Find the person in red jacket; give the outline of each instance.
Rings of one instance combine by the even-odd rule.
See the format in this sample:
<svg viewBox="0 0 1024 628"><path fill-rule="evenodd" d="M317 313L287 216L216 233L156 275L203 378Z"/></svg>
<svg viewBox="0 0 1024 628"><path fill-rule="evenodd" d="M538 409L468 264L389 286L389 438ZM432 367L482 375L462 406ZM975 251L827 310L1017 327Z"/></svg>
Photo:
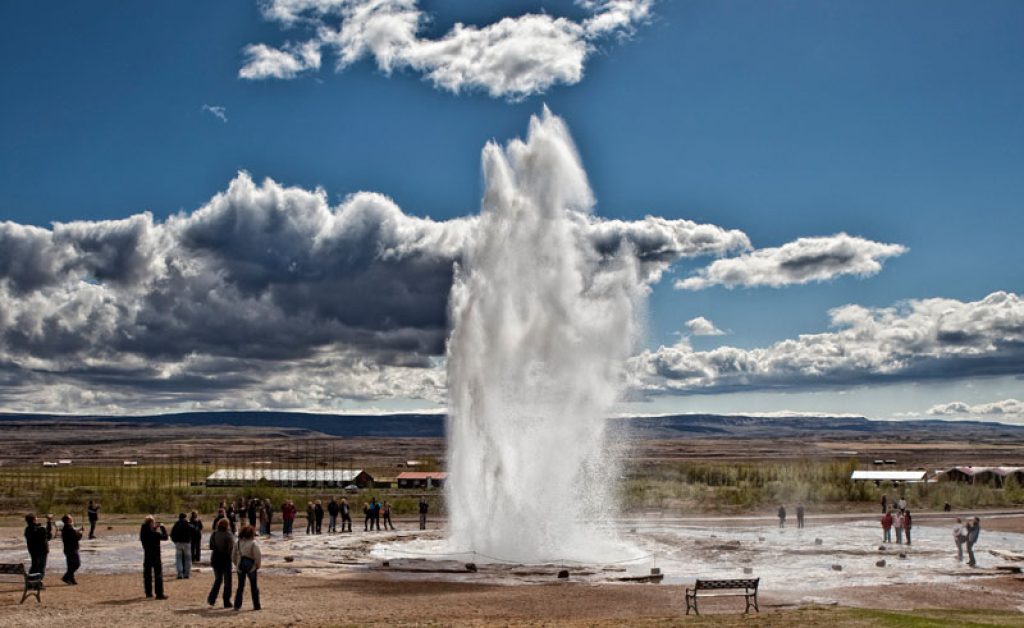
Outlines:
<svg viewBox="0 0 1024 628"><path fill-rule="evenodd" d="M283 528L283 532L285 536L291 536L294 522L296 515L296 508L294 504L291 500L287 500L282 506Z"/></svg>
<svg viewBox="0 0 1024 628"><path fill-rule="evenodd" d="M883 542L892 543L891 532L893 524L893 517L891 512L886 512L881 519L881 523L883 530Z"/></svg>

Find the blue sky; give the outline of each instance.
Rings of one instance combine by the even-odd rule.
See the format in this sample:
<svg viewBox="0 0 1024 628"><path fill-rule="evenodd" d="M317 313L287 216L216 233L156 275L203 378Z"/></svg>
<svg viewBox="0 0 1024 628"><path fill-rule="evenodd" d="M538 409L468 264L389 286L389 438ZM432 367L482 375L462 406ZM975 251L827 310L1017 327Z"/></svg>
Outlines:
<svg viewBox="0 0 1024 628"><path fill-rule="evenodd" d="M906 300L949 299L972 304L997 291L1019 294L1024 266L1024 80L1024 5L1018 2L657 2L628 28L592 38L580 79L497 98L472 85L458 94L436 86L412 65L384 73L372 55L364 55L340 72L333 71L338 50L324 46L322 67L288 79L240 79L248 45L283 46L310 36L311 29L274 22L253 0L227 2L81 3L6 2L0 5L2 70L0 80L0 220L48 228L52 222L110 220L150 211L156 222L203 207L244 169L258 183L267 176L284 186L324 189L332 206L359 190L388 195L406 214L445 221L478 213L482 191L479 151L488 140L522 136L528 119L546 104L570 126L597 200L596 215L633 221L651 215L743 230L756 250L782 246L799 238L847 233L868 241L905 246L909 251L886 258L882 270L865 277L843 274L806 284L677 290L672 283L709 264L711 258L680 258L651 289L647 349L675 344L687 321L703 315L727 335L690 338L697 352L725 345L749 351L806 333L829 332L829 310L849 304L882 309ZM957 401L976 406L1024 396L1020 364L964 376L857 379L838 385L767 385L748 391L731 387L660 395L627 409L741 411L794 409L894 416ZM570 2L420 2L418 8L431 18L419 37L442 38L458 22L483 28L499 19L540 12L582 23L593 11ZM398 393L351 401L352 407L416 406ZM12 374L8 408L23 409L22 380ZM224 121L202 106L223 107ZM14 360L23 372L31 351ZM10 294L7 306L26 296Z"/></svg>

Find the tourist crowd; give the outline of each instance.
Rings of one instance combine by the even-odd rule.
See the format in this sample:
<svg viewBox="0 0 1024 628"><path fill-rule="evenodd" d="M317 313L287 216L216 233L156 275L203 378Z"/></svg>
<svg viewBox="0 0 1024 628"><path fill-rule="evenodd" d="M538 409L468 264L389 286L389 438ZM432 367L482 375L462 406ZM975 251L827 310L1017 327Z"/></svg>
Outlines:
<svg viewBox="0 0 1024 628"><path fill-rule="evenodd" d="M272 537L275 509L269 499L250 498L221 503L213 520L207 544L214 581L206 602L213 607L221 594L224 607L240 610L248 582L253 607L256 611L261 608L257 575L263 561L257 537ZM160 543L170 540L173 544L177 579L190 579L193 564L201 560L204 525L198 512L193 510L188 514L181 512L170 530L153 515L146 517L139 531L139 539L143 552L143 588L147 598L168 599L164 587ZM70 585L78 585L75 575L80 566L79 543L85 532L83 527L75 527L73 517L66 513L57 525L52 514L46 516L46 525L39 522L34 514L27 514L24 534L31 561L28 573L45 575L50 543L57 530L62 540L67 568L61 580ZM328 517L328 533L352 532L351 507L346 498L338 500L332 497L324 508L320 500L308 502L306 510L306 534L322 534L325 512ZM364 531L395 530L391 517L391 504L372 498L363 504ZM297 510L292 500L285 500L280 506L281 532L287 538L292 536ZM90 525L88 539L94 539L101 505L91 499L86 510ZM418 505L420 529L425 529L429 503L422 497ZM232 598L233 573L237 573L237 587Z"/></svg>

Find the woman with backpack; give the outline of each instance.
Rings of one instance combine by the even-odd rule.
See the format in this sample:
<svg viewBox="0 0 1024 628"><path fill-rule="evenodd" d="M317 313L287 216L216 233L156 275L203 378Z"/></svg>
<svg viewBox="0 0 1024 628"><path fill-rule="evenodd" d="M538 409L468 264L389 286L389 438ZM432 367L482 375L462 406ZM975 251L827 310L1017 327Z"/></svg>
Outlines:
<svg viewBox="0 0 1024 628"><path fill-rule="evenodd" d="M250 591L254 610L261 610L257 578L257 574L261 564L261 554L260 549L255 539L255 529L251 526L244 526L239 533L238 538L232 552L232 560L238 573L239 580L234 602L234 610L239 611L242 605L244 594L246 579L250 581Z"/></svg>

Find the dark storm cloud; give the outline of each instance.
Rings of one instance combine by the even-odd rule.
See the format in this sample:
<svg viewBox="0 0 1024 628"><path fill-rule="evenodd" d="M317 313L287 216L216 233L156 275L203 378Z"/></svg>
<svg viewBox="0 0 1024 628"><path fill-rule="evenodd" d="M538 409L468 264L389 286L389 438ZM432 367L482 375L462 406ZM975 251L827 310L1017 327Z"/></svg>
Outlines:
<svg viewBox="0 0 1024 628"><path fill-rule="evenodd" d="M0 222L0 358L8 387L22 385L11 373L41 378L45 386L96 387L88 396L69 389L61 392L61 402L85 399L120 404L131 400L117 392L129 390L204 395L213 390L234 391L276 380L286 393L327 395L334 388L353 398L375 398L403 394L438 400L444 381L436 376L447 330L446 314L454 267L477 222L476 217L437 221L408 215L382 194L358 193L331 207L324 191L286 187L269 180L257 184L244 172L200 209L156 223L148 212L120 220L56 224L50 229ZM667 266L680 258L750 248L744 233L686 221L648 217L637 223L586 218L576 225L581 236L607 257L625 245L638 256L643 281L656 281ZM197 371L212 360L226 370ZM265 403L287 403L286 395Z"/></svg>

